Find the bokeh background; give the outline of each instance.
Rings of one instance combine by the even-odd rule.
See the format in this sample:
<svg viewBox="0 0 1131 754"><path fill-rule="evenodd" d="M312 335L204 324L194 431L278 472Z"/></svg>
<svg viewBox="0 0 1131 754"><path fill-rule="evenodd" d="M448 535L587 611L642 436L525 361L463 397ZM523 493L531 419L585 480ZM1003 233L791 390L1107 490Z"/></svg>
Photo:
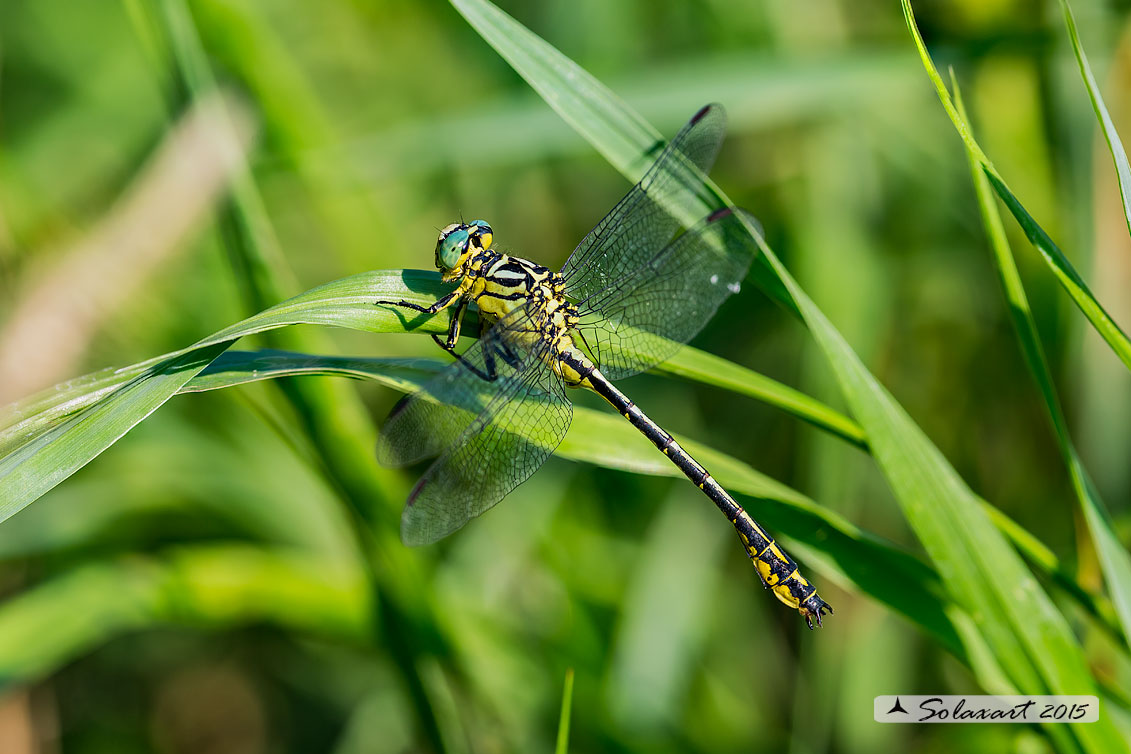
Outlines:
<svg viewBox="0 0 1131 754"><path fill-rule="evenodd" d="M552 751L566 670L576 671L571 750L624 752L1043 751L1044 738L1009 726L879 726L870 719L874 694L978 691L968 670L893 613L812 572L837 614L817 633L765 595L719 515L688 484L552 461L497 509L440 545L408 552L396 542L396 517L413 475L375 469L369 445L327 445L326 434L367 438L398 395L366 384L310 377L331 399L327 415L303 416L285 396L306 386L262 385L176 398L79 474L0 527L0 750L7 752L403 752L428 750L427 708L450 751ZM364 269L430 267L436 230L461 216L489 219L501 247L554 267L629 187L444 2L300 2L296 0L4 0L0 15L0 404L97 368L129 363L184 346L282 297ZM1094 557L1077 551L1076 505L1041 403L1017 348L979 219L965 158L892 2L502 0L501 7L598 77L669 136L706 101L725 105L731 130L713 178L764 223L769 241L808 292L969 483L1096 584ZM982 144L1026 205L1066 251L1118 322L1131 323L1131 252L1114 178L1054 2L961 0L915 4L935 60L955 67ZM866 454L764 405L711 389L644 374L621 386L662 424L743 460L905 549L920 550ZM1009 231L1084 461L1129 539L1131 384L1115 356L1095 338L1018 232ZM694 343L840 406L834 382L800 325L748 285ZM1077 1L1073 10L1118 127L1131 128L1131 49L1126 2ZM313 330L301 336L327 354L435 355L429 338ZM276 287L258 287L234 248L233 191L260 207L255 231ZM198 43L221 92L201 102L183 56ZM375 548L376 575L363 566L358 547ZM354 535L357 514L371 535Z"/></svg>

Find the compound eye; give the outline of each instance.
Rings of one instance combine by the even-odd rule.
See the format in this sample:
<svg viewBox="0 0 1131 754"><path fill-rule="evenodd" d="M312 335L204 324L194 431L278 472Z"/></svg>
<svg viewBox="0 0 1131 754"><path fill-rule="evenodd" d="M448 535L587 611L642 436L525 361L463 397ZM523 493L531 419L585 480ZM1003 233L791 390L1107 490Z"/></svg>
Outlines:
<svg viewBox="0 0 1131 754"><path fill-rule="evenodd" d="M456 267L461 257L466 253L470 240L470 236L467 230L460 228L449 233L439 241L436 252L437 266L442 269L452 269Z"/></svg>
<svg viewBox="0 0 1131 754"><path fill-rule="evenodd" d="M470 223L468 227L473 234L478 237L480 246L485 249L490 248L493 238L493 231L490 225L484 220L475 220Z"/></svg>

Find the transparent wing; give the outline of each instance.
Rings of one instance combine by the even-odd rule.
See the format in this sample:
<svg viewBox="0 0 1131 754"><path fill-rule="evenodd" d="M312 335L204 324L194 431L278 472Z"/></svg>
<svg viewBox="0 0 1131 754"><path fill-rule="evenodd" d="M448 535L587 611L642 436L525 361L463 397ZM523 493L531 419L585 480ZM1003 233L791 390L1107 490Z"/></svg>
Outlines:
<svg viewBox="0 0 1131 754"><path fill-rule="evenodd" d="M743 218L755 229L761 228L753 217L741 209L727 208L716 212L677 238L646 262L579 304L580 321L577 327L606 377L616 380L641 372L665 360L683 344L695 336L731 293L737 292L759 247L743 223Z"/></svg>
<svg viewBox="0 0 1131 754"><path fill-rule="evenodd" d="M403 464L440 454L410 493L402 519L402 539L409 545L427 544L442 538L492 507L538 469L565 436L573 415L561 378L545 363L545 347L530 334L528 315L520 310L499 321L484 337L463 354L462 358L394 408L378 440L378 459L389 466Z"/></svg>
<svg viewBox="0 0 1131 754"><path fill-rule="evenodd" d="M726 119L724 110L719 105L708 105L698 112L669 143L638 184L590 231L573 252L561 270L569 295L576 300L584 300L650 260L671 238L681 223L671 213L672 201L682 192L701 193L703 185L695 169L707 174L713 164L725 135Z"/></svg>

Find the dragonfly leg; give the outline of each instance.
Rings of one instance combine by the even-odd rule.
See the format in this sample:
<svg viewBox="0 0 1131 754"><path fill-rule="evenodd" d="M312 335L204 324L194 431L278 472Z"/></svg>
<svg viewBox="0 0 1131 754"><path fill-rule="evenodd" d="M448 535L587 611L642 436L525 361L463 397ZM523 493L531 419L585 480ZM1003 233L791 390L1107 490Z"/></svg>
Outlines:
<svg viewBox="0 0 1131 754"><path fill-rule="evenodd" d="M497 350L499 356L511 367L517 369L519 366L519 357L513 352L508 344L504 342L505 343L499 343Z"/></svg>
<svg viewBox="0 0 1131 754"><path fill-rule="evenodd" d="M458 300L462 300L466 295L471 283L470 279L465 279L457 288L439 299L427 307L404 300L378 300L373 303L377 305L386 305L400 307L427 314L433 315L453 304Z"/></svg>
<svg viewBox="0 0 1131 754"><path fill-rule="evenodd" d="M451 319L446 339L442 339L438 334L431 334L432 339L443 349L454 355L454 348L458 341L460 336L462 320L468 305L468 301L466 297L460 301Z"/></svg>
<svg viewBox="0 0 1131 754"><path fill-rule="evenodd" d="M481 369L459 354L452 353L458 361L466 368L481 379L487 382L495 382L499 376L493 358L486 348L483 352L484 356L485 369Z"/></svg>

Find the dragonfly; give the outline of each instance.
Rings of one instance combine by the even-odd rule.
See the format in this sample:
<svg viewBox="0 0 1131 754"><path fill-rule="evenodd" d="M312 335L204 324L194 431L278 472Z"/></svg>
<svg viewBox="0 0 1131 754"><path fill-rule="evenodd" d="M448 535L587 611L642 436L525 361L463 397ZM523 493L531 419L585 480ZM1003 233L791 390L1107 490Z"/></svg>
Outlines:
<svg viewBox="0 0 1131 754"><path fill-rule="evenodd" d="M831 609L787 553L688 452L612 383L662 363L699 332L727 297L738 290L757 251L758 222L742 209L726 206L685 227L678 209L689 194L703 197L704 177L714 163L725 134L726 120L721 105L702 108L665 147L640 180L582 240L559 271L493 249L494 231L484 219L450 224L439 233L434 259L443 281L457 286L428 307L404 300L382 300L375 303L433 315L451 309L447 337L431 337L457 360L393 407L378 438L378 461L397 467L436 457L411 491L402 516L401 537L410 546L440 540L494 506L542 465L565 437L573 416L567 389L585 388L598 394L654 444L729 519L763 583L781 602L801 613L811 630ZM463 319L471 304L477 306L480 331L476 343L457 355Z"/></svg>

